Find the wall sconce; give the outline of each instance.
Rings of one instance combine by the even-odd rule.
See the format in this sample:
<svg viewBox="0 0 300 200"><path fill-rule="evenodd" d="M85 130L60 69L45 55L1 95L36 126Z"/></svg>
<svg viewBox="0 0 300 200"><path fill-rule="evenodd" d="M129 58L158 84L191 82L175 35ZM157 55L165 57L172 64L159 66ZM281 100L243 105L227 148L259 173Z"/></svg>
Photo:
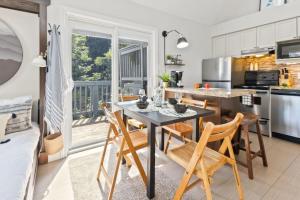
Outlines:
<svg viewBox="0 0 300 200"><path fill-rule="evenodd" d="M164 58L165 72L166 70L166 37L172 32L176 32L179 36L178 40L177 41L177 47L178 49L182 49L188 47L189 45L188 41L187 40L179 31L175 30L171 30L169 31L164 31L163 30L162 35L164 38Z"/></svg>
<svg viewBox="0 0 300 200"><path fill-rule="evenodd" d="M172 30L170 31L163 31L162 34L164 38L165 39L168 35L168 34L172 32L176 32L179 36L178 40L177 41L177 48L182 49L188 47L189 44L187 40L181 33L176 30Z"/></svg>
<svg viewBox="0 0 300 200"><path fill-rule="evenodd" d="M44 58L43 54L41 52L41 54L33 59L32 64L34 67L45 67L47 66L46 61Z"/></svg>

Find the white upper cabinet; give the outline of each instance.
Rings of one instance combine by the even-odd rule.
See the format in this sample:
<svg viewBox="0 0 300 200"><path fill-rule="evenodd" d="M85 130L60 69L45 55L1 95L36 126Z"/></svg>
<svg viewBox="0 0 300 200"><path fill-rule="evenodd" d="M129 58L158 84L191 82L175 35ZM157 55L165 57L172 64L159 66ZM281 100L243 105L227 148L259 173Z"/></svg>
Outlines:
<svg viewBox="0 0 300 200"><path fill-rule="evenodd" d="M229 56L237 56L241 55L241 32L238 32L234 33L226 35L226 55Z"/></svg>
<svg viewBox="0 0 300 200"><path fill-rule="evenodd" d="M276 28L276 41L282 41L286 40L295 39L297 36L297 19L295 18L293 19L286 20L278 22L277 22L275 26Z"/></svg>
<svg viewBox="0 0 300 200"><path fill-rule="evenodd" d="M255 28L251 28L253 29L249 29L242 31L241 32L241 50L246 50L255 49L253 48L257 47L257 29Z"/></svg>
<svg viewBox="0 0 300 200"><path fill-rule="evenodd" d="M225 36L219 36L214 38L213 39L213 57L221 57L226 56L226 40Z"/></svg>
<svg viewBox="0 0 300 200"><path fill-rule="evenodd" d="M268 47L275 46L276 37L275 36L275 24L270 24L266 25L257 27L257 46L260 47Z"/></svg>

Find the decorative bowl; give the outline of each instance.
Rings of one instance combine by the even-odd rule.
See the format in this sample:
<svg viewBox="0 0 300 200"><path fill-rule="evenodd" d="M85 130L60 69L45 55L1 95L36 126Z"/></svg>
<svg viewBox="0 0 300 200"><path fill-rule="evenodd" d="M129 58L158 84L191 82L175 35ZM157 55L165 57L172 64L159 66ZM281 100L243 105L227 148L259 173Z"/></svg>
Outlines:
<svg viewBox="0 0 300 200"><path fill-rule="evenodd" d="M140 109L146 109L148 107L149 103L150 102L144 101L146 102L139 101L137 102L136 103L137 107Z"/></svg>
<svg viewBox="0 0 300 200"><path fill-rule="evenodd" d="M169 104L174 105L178 103L176 99L174 98L169 98L168 100Z"/></svg>
<svg viewBox="0 0 300 200"><path fill-rule="evenodd" d="M187 105L183 104L176 104L175 103L174 108L177 113L185 113L187 111L188 107Z"/></svg>

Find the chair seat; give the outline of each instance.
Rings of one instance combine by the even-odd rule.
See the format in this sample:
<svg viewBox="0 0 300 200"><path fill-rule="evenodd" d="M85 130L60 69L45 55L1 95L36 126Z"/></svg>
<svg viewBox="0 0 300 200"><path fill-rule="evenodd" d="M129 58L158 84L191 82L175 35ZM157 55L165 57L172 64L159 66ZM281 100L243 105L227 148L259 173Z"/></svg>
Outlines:
<svg viewBox="0 0 300 200"><path fill-rule="evenodd" d="M197 143L193 142L189 142L189 143L183 145L179 147L169 150L167 155L173 160L186 169L192 157L197 144ZM206 147L204 153L204 157L203 155L205 169L207 170L208 174L211 174L226 163L226 157L218 152ZM200 163L198 163L195 169L196 169L195 174L199 175L198 174L197 171L201 172L201 170ZM199 173L200 175L201 177L201 173Z"/></svg>
<svg viewBox="0 0 300 200"><path fill-rule="evenodd" d="M187 136L192 134L193 132L193 127L189 124L183 122L179 122L179 123L172 124L161 127L168 131L172 133L182 137L183 136Z"/></svg>
<svg viewBox="0 0 300 200"><path fill-rule="evenodd" d="M147 147L147 136L144 132L137 130L135 131L129 132L129 135L130 137L135 150L138 150ZM124 154L126 154L130 153L129 148L127 144L125 144L123 151ZM119 136L119 137L116 141L118 145L121 145L121 142L123 138L123 136Z"/></svg>
<svg viewBox="0 0 300 200"><path fill-rule="evenodd" d="M252 113L243 113L244 117L241 123L242 126L251 125L256 123L258 119L258 116Z"/></svg>
<svg viewBox="0 0 300 200"><path fill-rule="evenodd" d="M133 126L137 128L141 129L146 127L145 124L144 124L141 122L135 119L128 119L127 123L131 126Z"/></svg>

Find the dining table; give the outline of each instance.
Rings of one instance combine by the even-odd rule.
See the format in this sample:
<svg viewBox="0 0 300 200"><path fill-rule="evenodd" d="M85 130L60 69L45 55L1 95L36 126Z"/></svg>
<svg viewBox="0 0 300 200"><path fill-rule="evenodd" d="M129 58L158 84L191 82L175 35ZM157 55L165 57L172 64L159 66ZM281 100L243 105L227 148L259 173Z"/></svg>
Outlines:
<svg viewBox="0 0 300 200"><path fill-rule="evenodd" d="M139 109L136 105L136 101L132 101L128 102L119 102L115 104L122 112L123 120L126 125L128 118L132 118L142 122L147 126L148 147L147 150L147 171L146 169L147 177L147 197L150 199L154 198L155 194L155 160L156 128L159 127L179 122L183 122L189 120L193 120L193 139L198 142L200 137L199 118L209 116L214 114L214 111L197 107L189 106L188 111L184 114L177 113L171 105L166 105L162 107L157 107L152 103L145 109ZM164 149L164 139L165 135L163 131L162 131L159 144L159 149L163 151Z"/></svg>

